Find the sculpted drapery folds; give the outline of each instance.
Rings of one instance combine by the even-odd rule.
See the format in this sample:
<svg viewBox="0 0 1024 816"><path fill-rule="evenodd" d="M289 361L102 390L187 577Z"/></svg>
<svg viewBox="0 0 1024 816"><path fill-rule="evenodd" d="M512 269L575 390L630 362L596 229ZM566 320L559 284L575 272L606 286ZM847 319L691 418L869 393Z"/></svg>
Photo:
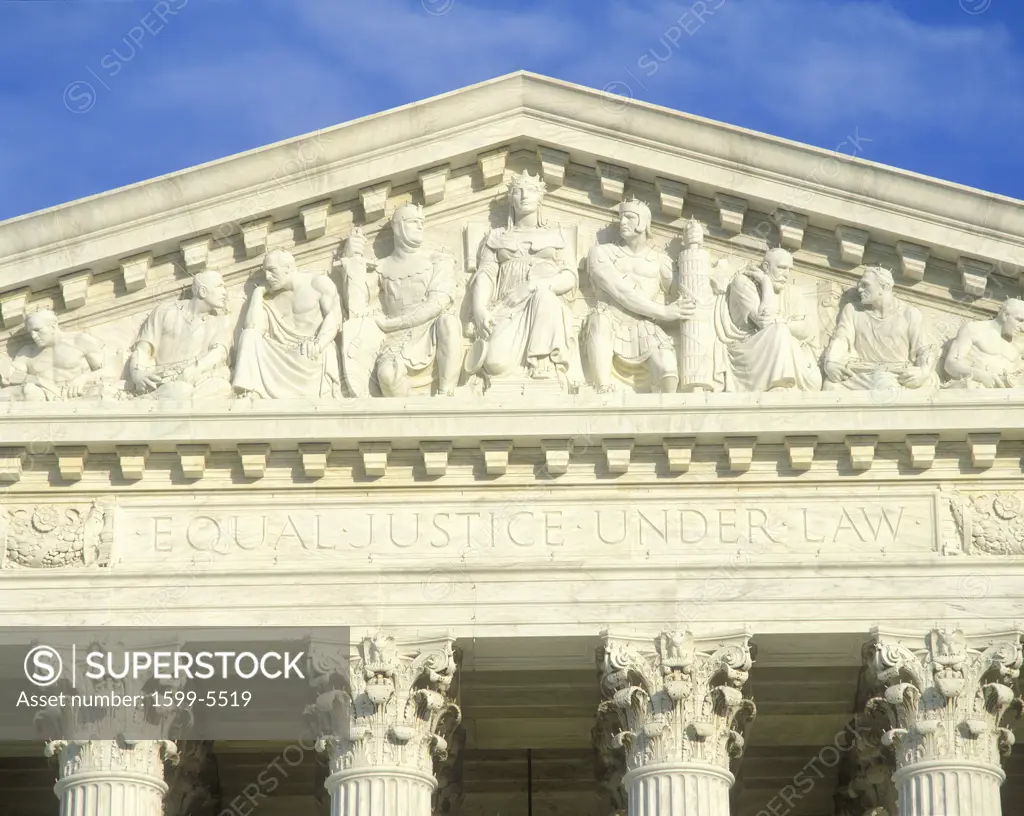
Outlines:
<svg viewBox="0 0 1024 816"><path fill-rule="evenodd" d="M560 228L548 226L542 215L542 203L546 188L543 180L524 172L513 176L509 186L509 219L507 227L492 230L480 246L477 269L469 284L470 305L476 339L466 362L467 371L489 378L525 375L535 379L552 379L560 375L572 386L582 384L582 373L574 321L562 297L578 286L578 272L567 263L567 241Z"/></svg>
<svg viewBox="0 0 1024 816"><path fill-rule="evenodd" d="M29 401L33 402L58 401L90 396L100 396L117 378L108 369L103 345L97 338L85 332L69 332L62 329L54 312L46 309L31 313L26 319L25 328L31 341L20 349L10 361L5 360L0 368L0 375L5 387L0 390L0 401Z"/></svg>
<svg viewBox="0 0 1024 816"><path fill-rule="evenodd" d="M255 287L250 295L243 314L233 381L234 387L243 393L265 398L303 398L338 397L340 392L340 368L336 337L341 327L342 313L337 287L327 275L299 272L292 254L281 250L274 250L266 254L262 267L266 283Z"/></svg>
<svg viewBox="0 0 1024 816"><path fill-rule="evenodd" d="M714 368L717 387L722 390L747 392L792 389L815 391L822 390L822 376L806 315L794 313L789 283L793 265L792 255L784 249L774 248L767 251L760 265L750 265L735 275L715 303L715 320L716 338Z"/></svg>
<svg viewBox="0 0 1024 816"><path fill-rule="evenodd" d="M1024 301L1014 298L1004 301L994 319L967 322L961 327L949 347L944 364L945 372L952 378L951 387L974 388L1014 388L1024 386L1024 363L1017 341L1024 330Z"/></svg>
<svg viewBox="0 0 1024 816"><path fill-rule="evenodd" d="M859 302L846 304L840 312L835 334L824 356L825 389L884 390L896 388L919 389L937 388L939 384L935 370L936 348L927 338L924 318L920 310L899 300L894 293L892 273L880 267L869 267L863 274L856 288Z"/></svg>
<svg viewBox="0 0 1024 816"><path fill-rule="evenodd" d="M898 298L891 271L866 266L854 291L843 296L831 339L826 342L819 315L837 301L828 297L817 302L796 282L793 255L780 247L766 250L759 262L713 256L697 219L678 224L668 245L679 249L678 262L652 243L652 213L648 204L630 197L618 206L617 240L590 245L582 282L576 269L577 237L589 228L569 218L557 224L544 220L545 182L526 170L512 174L507 187L508 221L498 229L474 220L447 226L464 234L468 285L462 273L463 260L438 244L427 244L424 206L402 202L390 217L394 248L385 258L375 259L362 226L352 226L327 275L299 270L294 256L280 248L263 255L262 275L240 312L229 312L226 281L213 269L194 274L190 296L156 303L131 341L123 331L138 318L120 311L110 324L86 331L63 330L53 310L30 311L25 322L26 343L17 332L10 340L12 354L0 354L0 401L65 401L83 397L228 400L240 395L280 399L453 395L460 386L499 385L502 393L576 390L585 380L598 394L621 388L638 393L864 390L1024 387L1024 299L1006 299L995 316L961 325L941 359L922 310Z"/></svg>
<svg viewBox="0 0 1024 816"><path fill-rule="evenodd" d="M635 377L639 372L648 374L652 390L673 393L677 390L679 378L675 344L661 324L674 325L694 314L695 304L689 298L666 304L666 296L675 284L671 257L650 245L651 211L645 203L635 200L622 202L619 212L619 243L597 244L588 254L587 271L597 299L597 304L584 323L583 344L590 382L599 393L612 390L613 367L622 377Z"/></svg>
<svg viewBox="0 0 1024 816"><path fill-rule="evenodd" d="M231 377L228 361L234 321L227 312L227 291L220 273L208 270L196 274L193 280L190 299L160 304L144 322L129 360L128 379L138 393L147 394L159 399L183 399L196 398L227 399L232 396Z"/></svg>
<svg viewBox="0 0 1024 816"><path fill-rule="evenodd" d="M455 393L462 367L462 327L453 311L456 293L455 258L447 252L431 250L424 245L425 222L422 207L407 203L397 209L391 219L394 242L394 251L376 264L382 313L372 318L381 336L379 344L365 342L367 336L374 337L378 334L368 325L371 297L367 284L366 237L360 229L353 230L336 264L342 268L346 306L350 313L343 332L345 374L354 392L359 393L360 369L372 368L382 396L404 396L423 391L449 396ZM366 363L360 361L360 347L365 353Z"/></svg>

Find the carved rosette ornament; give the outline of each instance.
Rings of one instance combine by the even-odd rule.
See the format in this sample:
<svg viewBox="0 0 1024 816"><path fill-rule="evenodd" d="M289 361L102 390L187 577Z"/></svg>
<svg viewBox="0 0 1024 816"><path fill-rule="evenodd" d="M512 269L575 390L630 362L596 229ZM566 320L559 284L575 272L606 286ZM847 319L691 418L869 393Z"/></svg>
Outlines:
<svg viewBox="0 0 1024 816"><path fill-rule="evenodd" d="M614 737L625 750L627 772L623 780L627 793L629 814L650 816L729 816L729 791L735 779L730 770L730 761L743 753L745 728L755 714L754 703L742 693L754 660L748 634L698 643L689 631L665 631L654 640L653 648L605 634L601 666L603 701L598 712L614 711L622 728Z"/></svg>
<svg viewBox="0 0 1024 816"><path fill-rule="evenodd" d="M448 756L449 741L462 716L451 695L457 664L451 638L429 643L399 644L389 635L364 638L352 660L344 661L335 650L311 650L311 679L317 689L317 702L306 710L319 733L318 748L329 751L330 776L325 784L332 797L331 813L335 816L352 813L358 801L360 816L382 816L393 813L430 816L433 791L437 788L433 761L443 762Z"/></svg>
<svg viewBox="0 0 1024 816"><path fill-rule="evenodd" d="M893 779L899 791L900 816L930 816L937 813L969 813L973 816L998 816L1001 812L999 788L1005 777L999 761L1009 753L1015 737L1002 723L1010 709L1022 710L1022 702L1016 690L1023 661L1019 632L988 636L973 643L960 631L931 630L920 647L913 637L884 634L875 630L873 641L865 647L866 663L882 693L868 701L867 711L879 710L889 719L881 740L894 748L897 767Z"/></svg>
<svg viewBox="0 0 1024 816"><path fill-rule="evenodd" d="M8 508L0 512L0 567L7 569L103 566L109 564L113 532L114 508L95 502L90 505L78 505L62 507L47 505Z"/></svg>
<svg viewBox="0 0 1024 816"><path fill-rule="evenodd" d="M970 554L1007 555L1024 555L1024 496L1019 492L997 492L967 496L956 494L949 497L950 508L960 537L963 551Z"/></svg>

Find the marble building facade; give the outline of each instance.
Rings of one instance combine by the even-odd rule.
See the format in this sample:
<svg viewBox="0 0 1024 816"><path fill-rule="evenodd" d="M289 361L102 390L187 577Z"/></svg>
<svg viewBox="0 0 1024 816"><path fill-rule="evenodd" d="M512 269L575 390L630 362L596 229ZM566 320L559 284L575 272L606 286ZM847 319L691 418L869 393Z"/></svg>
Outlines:
<svg viewBox="0 0 1024 816"><path fill-rule="evenodd" d="M330 129L0 224L0 413L0 625L15 626L349 625L355 634L350 675L330 689L353 701L363 720L337 723L325 709L319 744L75 740L0 743L0 814L185 816L566 814L570 816L992 816L1024 813L1024 769L1013 749L1024 631L1024 432L1016 413L1024 407L1024 203L520 72Z"/></svg>

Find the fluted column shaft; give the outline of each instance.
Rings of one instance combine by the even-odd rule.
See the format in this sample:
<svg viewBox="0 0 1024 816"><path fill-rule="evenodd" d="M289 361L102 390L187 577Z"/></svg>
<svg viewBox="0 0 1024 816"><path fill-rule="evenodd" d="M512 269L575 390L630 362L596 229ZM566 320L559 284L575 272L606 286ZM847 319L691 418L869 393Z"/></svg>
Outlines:
<svg viewBox="0 0 1024 816"><path fill-rule="evenodd" d="M169 788L164 778L163 764L168 744L162 741L144 741L125 746L109 740L56 743L50 752L58 755L60 762L60 778L53 789L60 801L60 816L163 816L163 800Z"/></svg>
<svg viewBox="0 0 1024 816"><path fill-rule="evenodd" d="M436 785L433 775L396 768L381 767L356 769L332 774L325 784L331 796L331 816L431 816L431 798Z"/></svg>
<svg viewBox="0 0 1024 816"><path fill-rule="evenodd" d="M900 816L1001 816L1000 787L1006 776L1000 768L985 764L943 760L921 763L896 771L893 778L898 787Z"/></svg>
<svg viewBox="0 0 1024 816"><path fill-rule="evenodd" d="M704 764L675 763L662 766L655 765L629 772L623 777L628 793L628 816L730 816L729 793L735 779L730 772Z"/></svg>

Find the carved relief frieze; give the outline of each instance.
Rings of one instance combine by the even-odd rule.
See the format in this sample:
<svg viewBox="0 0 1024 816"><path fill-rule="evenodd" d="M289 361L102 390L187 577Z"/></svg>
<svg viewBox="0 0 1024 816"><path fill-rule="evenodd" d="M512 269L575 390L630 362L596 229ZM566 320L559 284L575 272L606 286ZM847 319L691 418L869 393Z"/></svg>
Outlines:
<svg viewBox="0 0 1024 816"><path fill-rule="evenodd" d="M368 397L574 394L584 387L596 392L913 391L1024 388L1024 362L1018 342L1024 328L1024 301L1005 297L997 314L986 318L973 297L961 301L972 313L958 315L920 306L928 299L917 286L911 299L895 286L893 271L874 264L841 271L860 278L854 287L798 269L808 215L779 226L778 244L735 241L747 203L719 191L714 208L694 201L696 217L682 220L688 185L658 176L652 188L622 167L599 161L602 196L620 204L583 204L566 169L568 154L546 147L538 152L500 150L480 159L486 189L508 185L487 203L491 212L444 218L448 208L467 206L452 189L450 165L421 167L419 186L410 194L384 180L361 191L362 206L351 209L333 262L311 240L328 237L332 198L299 208L302 259L271 242L268 215L256 213L243 227L242 264L212 250L210 237L185 238L172 265L192 277L172 295L145 284L154 268L152 253L142 250L124 263L127 290L147 293L147 312L117 317L117 325L63 328L56 314L22 297L7 348L0 352L0 402L106 399L209 400L229 403L236 398L328 400ZM60 279L68 321L96 320L87 289L102 276L80 271ZM921 282L928 246L901 241L895 253L908 280ZM845 262L865 264L863 230L840 226ZM654 224L650 203L637 199L634 190L656 199L662 223ZM234 264L227 282L213 264ZM448 248L463 239L465 258ZM430 242L427 234L425 205L431 210ZM548 180L560 200L549 203Z"/></svg>
<svg viewBox="0 0 1024 816"><path fill-rule="evenodd" d="M5 506L0 513L0 569L106 566L110 564L114 533L114 506L97 501L89 505L51 505Z"/></svg>
<svg viewBox="0 0 1024 816"><path fill-rule="evenodd" d="M962 552L969 554L998 555L1024 555L1024 491L993 491L973 494L949 493L945 497L954 521Z"/></svg>

